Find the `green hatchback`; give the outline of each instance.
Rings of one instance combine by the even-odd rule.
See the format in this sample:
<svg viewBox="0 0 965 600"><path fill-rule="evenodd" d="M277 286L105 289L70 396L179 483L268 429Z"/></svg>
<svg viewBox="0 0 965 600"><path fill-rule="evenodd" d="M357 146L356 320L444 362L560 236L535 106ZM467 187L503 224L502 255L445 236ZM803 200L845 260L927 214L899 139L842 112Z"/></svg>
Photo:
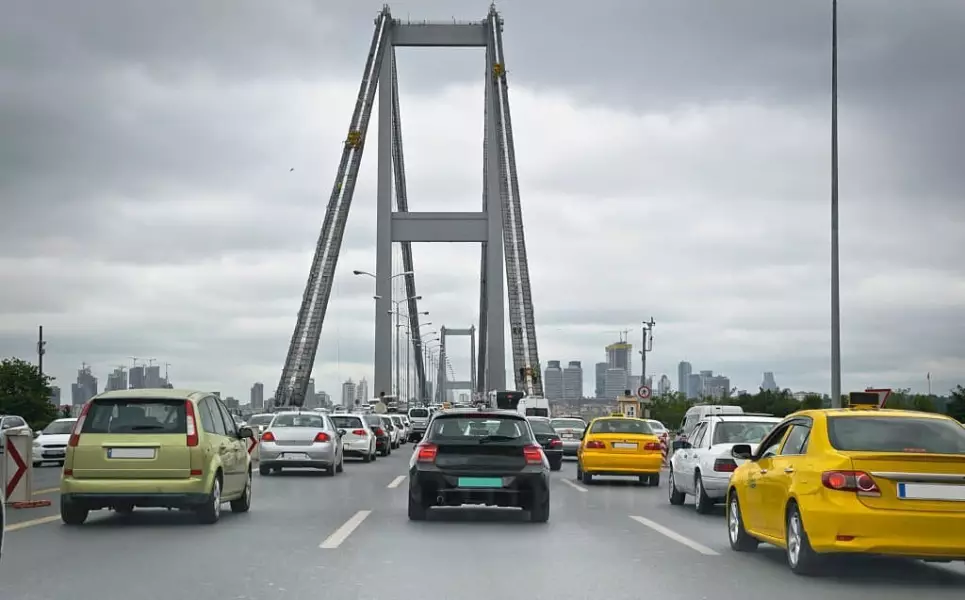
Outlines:
<svg viewBox="0 0 965 600"><path fill-rule="evenodd" d="M212 524L220 519L222 503L229 503L233 512L247 512L251 506L252 478L249 442L255 436L250 428L237 426L229 411L217 396L205 392L165 389L133 389L107 392L94 397L85 404L69 439L61 483L61 518L66 525L82 525L92 510L112 509L120 513L130 513L137 507L161 507L195 511L201 523Z"/></svg>

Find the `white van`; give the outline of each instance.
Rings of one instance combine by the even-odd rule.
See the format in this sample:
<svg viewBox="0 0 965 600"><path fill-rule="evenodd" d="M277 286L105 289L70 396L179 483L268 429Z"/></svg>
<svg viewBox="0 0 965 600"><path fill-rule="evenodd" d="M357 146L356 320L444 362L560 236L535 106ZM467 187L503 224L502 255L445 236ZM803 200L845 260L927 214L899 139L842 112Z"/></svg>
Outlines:
<svg viewBox="0 0 965 600"><path fill-rule="evenodd" d="M714 415L739 415L744 414L743 407L734 405L717 405L699 404L691 407L687 410L679 431L680 435L688 438L693 432L699 422L705 418Z"/></svg>
<svg viewBox="0 0 965 600"><path fill-rule="evenodd" d="M549 401L545 398L539 397L527 397L521 398L517 406L517 412L524 416L528 416L551 417Z"/></svg>

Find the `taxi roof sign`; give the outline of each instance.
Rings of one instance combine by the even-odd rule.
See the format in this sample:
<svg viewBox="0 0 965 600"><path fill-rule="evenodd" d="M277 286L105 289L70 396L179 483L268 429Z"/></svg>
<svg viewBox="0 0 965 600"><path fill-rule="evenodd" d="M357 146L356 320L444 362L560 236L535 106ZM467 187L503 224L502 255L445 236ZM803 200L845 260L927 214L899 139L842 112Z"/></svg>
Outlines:
<svg viewBox="0 0 965 600"><path fill-rule="evenodd" d="M867 408L878 408L880 400L878 393L865 391L866 392L851 392L849 395L849 406Z"/></svg>

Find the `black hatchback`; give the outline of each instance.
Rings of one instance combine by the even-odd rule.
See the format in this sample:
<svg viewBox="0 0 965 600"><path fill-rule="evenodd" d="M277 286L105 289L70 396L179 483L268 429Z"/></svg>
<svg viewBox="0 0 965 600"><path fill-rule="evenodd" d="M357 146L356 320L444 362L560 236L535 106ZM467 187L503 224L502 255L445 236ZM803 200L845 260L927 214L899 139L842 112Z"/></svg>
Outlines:
<svg viewBox="0 0 965 600"><path fill-rule="evenodd" d="M549 418L541 417L527 417L537 441L542 447L545 455L546 455L552 471L558 471L562 469L563 451L563 444L560 436L552 426Z"/></svg>

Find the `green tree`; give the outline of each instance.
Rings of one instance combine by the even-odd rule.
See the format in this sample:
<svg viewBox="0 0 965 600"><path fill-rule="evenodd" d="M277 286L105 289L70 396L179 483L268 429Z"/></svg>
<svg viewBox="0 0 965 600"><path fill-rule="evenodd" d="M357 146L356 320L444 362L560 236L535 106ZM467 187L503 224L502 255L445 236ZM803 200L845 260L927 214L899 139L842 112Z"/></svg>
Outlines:
<svg viewBox="0 0 965 600"><path fill-rule="evenodd" d="M52 377L42 374L37 367L31 363L15 358L0 360L0 414L9 414L21 416L36 430L41 429L58 416L58 408L50 402Z"/></svg>
<svg viewBox="0 0 965 600"><path fill-rule="evenodd" d="M965 424L965 388L959 384L955 389L951 390L951 398L946 408L947 414Z"/></svg>

